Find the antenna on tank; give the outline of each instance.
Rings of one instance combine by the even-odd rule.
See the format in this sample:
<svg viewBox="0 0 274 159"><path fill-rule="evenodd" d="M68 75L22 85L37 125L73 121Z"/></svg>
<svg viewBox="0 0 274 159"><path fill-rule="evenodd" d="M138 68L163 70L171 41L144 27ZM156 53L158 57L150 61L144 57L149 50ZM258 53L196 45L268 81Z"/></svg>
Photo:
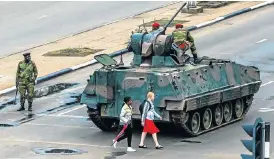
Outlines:
<svg viewBox="0 0 274 159"><path fill-rule="evenodd" d="M123 54L121 52L119 65L124 65L123 60L123 55L122 57Z"/></svg>
<svg viewBox="0 0 274 159"><path fill-rule="evenodd" d="M145 26L145 23L143 18L143 26L146 33L148 32Z"/></svg>

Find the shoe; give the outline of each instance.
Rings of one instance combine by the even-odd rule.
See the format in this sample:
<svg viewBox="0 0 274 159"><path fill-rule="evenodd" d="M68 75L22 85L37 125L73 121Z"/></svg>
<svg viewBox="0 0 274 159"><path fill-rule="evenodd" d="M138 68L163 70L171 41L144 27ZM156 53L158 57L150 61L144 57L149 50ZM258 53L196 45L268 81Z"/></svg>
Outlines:
<svg viewBox="0 0 274 159"><path fill-rule="evenodd" d="M146 145L140 146L139 144L139 148L147 148L147 146Z"/></svg>
<svg viewBox="0 0 274 159"><path fill-rule="evenodd" d="M28 109L28 111L32 111L32 102L29 102Z"/></svg>
<svg viewBox="0 0 274 159"><path fill-rule="evenodd" d="M117 141L114 141L113 139L113 147L116 148Z"/></svg>
<svg viewBox="0 0 274 159"><path fill-rule="evenodd" d="M162 149L164 147L160 145L159 145L154 148L158 149Z"/></svg>
<svg viewBox="0 0 274 159"><path fill-rule="evenodd" d="M25 110L24 105L24 103L21 103L21 107L16 111L21 111Z"/></svg>
<svg viewBox="0 0 274 159"><path fill-rule="evenodd" d="M22 111L26 109L24 107L20 107L17 111Z"/></svg>
<svg viewBox="0 0 274 159"><path fill-rule="evenodd" d="M197 54L193 54L194 63L196 64L200 62L199 61Z"/></svg>
<svg viewBox="0 0 274 159"><path fill-rule="evenodd" d="M135 152L136 150L130 147L128 147L127 150L129 152Z"/></svg>

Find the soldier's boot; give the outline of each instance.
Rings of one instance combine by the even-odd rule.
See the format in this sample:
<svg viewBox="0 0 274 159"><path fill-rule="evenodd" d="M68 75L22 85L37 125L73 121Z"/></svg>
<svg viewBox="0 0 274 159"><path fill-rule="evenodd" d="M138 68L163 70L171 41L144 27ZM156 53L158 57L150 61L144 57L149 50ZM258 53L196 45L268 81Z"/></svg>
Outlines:
<svg viewBox="0 0 274 159"><path fill-rule="evenodd" d="M29 102L28 105L28 111L32 111L32 102Z"/></svg>
<svg viewBox="0 0 274 159"><path fill-rule="evenodd" d="M21 103L21 107L16 111L21 111L25 110L24 105L24 103Z"/></svg>
<svg viewBox="0 0 274 159"><path fill-rule="evenodd" d="M198 57L196 53L193 54L194 62L194 63L198 63Z"/></svg>

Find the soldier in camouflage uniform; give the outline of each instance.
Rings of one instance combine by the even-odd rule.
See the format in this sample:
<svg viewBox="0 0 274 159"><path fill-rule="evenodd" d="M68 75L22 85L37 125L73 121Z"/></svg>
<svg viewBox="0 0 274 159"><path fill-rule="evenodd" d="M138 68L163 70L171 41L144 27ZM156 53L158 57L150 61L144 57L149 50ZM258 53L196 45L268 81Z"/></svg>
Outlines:
<svg viewBox="0 0 274 159"><path fill-rule="evenodd" d="M37 68L34 62L32 61L31 60L30 53L25 53L24 55L23 53L24 59L24 60L19 62L17 69L16 78L16 88L20 89L19 90L20 95L20 99L21 107L16 111L20 111L25 110L24 105L26 97L26 90L28 93L28 99L27 97L28 103L28 111L32 111L32 105L34 93L34 87L37 76L38 75Z"/></svg>
<svg viewBox="0 0 274 159"><path fill-rule="evenodd" d="M176 28L172 33L172 34L174 38L174 43L178 45L180 47L181 43L182 45L185 39L187 43L190 43L190 49L193 55L194 60L195 64L198 60L196 48L194 43L194 39L190 34L190 32L186 29L184 29L182 24L176 24Z"/></svg>

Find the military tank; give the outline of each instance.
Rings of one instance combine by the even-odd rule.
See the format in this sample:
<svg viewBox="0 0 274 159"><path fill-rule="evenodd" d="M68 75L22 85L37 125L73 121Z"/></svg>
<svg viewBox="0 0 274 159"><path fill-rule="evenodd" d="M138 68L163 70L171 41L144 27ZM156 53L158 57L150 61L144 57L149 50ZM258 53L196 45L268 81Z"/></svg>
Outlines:
<svg viewBox="0 0 274 159"><path fill-rule="evenodd" d="M90 77L81 97L81 104L86 104L89 117L97 127L104 131L108 131L115 130L119 122L119 116L123 101L124 96L130 96L133 102L132 105L134 111L133 120L137 122L141 118L139 107L145 98L148 91L153 91L155 94L155 109L163 118L157 122L163 122L175 125L181 131L191 136L197 136L201 134L221 127L240 120L244 118L251 106L253 100L253 96L259 89L261 84L260 75L260 71L255 66L246 66L227 60L204 57L199 58L199 61L194 63L194 59L186 54L187 49L180 49L173 43L173 39L171 35L166 35L165 31L184 5L184 4L164 27L149 33L133 33L131 36L130 45L124 52L131 52L134 56L130 66L126 66L118 62L106 54L96 55L95 59L104 66L95 71Z"/></svg>

